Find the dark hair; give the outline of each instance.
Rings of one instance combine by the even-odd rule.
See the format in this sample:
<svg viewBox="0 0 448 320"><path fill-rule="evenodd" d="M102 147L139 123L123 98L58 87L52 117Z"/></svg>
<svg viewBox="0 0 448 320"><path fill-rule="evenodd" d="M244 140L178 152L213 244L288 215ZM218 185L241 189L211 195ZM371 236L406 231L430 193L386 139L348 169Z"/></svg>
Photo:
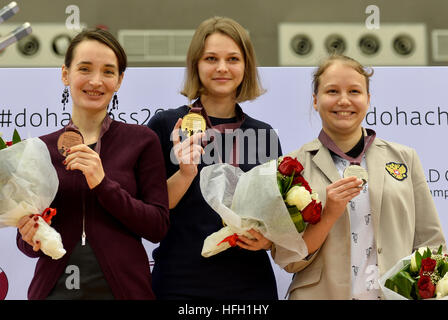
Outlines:
<svg viewBox="0 0 448 320"><path fill-rule="evenodd" d="M369 86L370 78L373 74L373 69L368 70L356 60L350 57L337 54L335 54L328 57L321 62L316 70L313 75L313 93L317 94L320 83L320 77L326 70L329 67L334 63L338 61L343 63L349 66L359 73L365 77L366 83L367 93L369 93Z"/></svg>
<svg viewBox="0 0 448 320"><path fill-rule="evenodd" d="M76 46L80 44L83 40L95 40L103 44L112 49L116 56L117 57L119 74L120 75L124 72L127 66L127 57L125 52L123 48L115 37L109 32L105 30L101 29L89 29L81 32L74 37L71 42L66 52L65 57L64 63L67 68L69 68L71 64Z"/></svg>

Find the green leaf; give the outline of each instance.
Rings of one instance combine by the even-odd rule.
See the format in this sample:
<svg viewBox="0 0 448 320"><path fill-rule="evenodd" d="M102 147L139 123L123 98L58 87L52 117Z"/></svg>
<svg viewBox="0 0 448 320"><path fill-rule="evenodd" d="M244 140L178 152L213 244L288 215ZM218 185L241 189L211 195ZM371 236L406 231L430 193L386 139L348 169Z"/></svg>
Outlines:
<svg viewBox="0 0 448 320"><path fill-rule="evenodd" d="M284 199L286 196L286 194L288 191L287 187L289 182L287 176L281 175L280 181L281 185L281 193Z"/></svg>
<svg viewBox="0 0 448 320"><path fill-rule="evenodd" d="M277 178L277 182L279 189L280 194L283 196L283 190L282 186L283 188L282 179L278 177Z"/></svg>
<svg viewBox="0 0 448 320"><path fill-rule="evenodd" d="M438 267L437 269L439 273L439 274L443 279L444 275L448 272L448 263L446 263L442 261Z"/></svg>
<svg viewBox="0 0 448 320"><path fill-rule="evenodd" d="M298 206L292 205L294 206L287 206L288 211L290 215L291 215L295 214L300 213L300 212L297 207Z"/></svg>
<svg viewBox="0 0 448 320"><path fill-rule="evenodd" d="M421 268L422 259L423 259L419 251L417 250L415 253L415 257L417 269L417 272L419 272Z"/></svg>
<svg viewBox="0 0 448 320"><path fill-rule="evenodd" d="M440 245L438 249L437 254L442 254L443 245Z"/></svg>
<svg viewBox="0 0 448 320"><path fill-rule="evenodd" d="M409 299L413 299L413 288L417 281L414 279L412 277L407 270L409 270L410 262L411 261L407 261L407 262L399 272L390 278L386 280L385 285L388 288Z"/></svg>
<svg viewBox="0 0 448 320"><path fill-rule="evenodd" d="M290 188L292 184L293 178L294 180L294 175L290 176L286 177L286 183L285 192L289 191ZM293 173L294 174L294 170Z"/></svg>
<svg viewBox="0 0 448 320"><path fill-rule="evenodd" d="M423 259L428 258L429 258L433 255L432 254L431 250L427 247L427 248L423 255Z"/></svg>
<svg viewBox="0 0 448 320"><path fill-rule="evenodd" d="M306 226L302 216L300 212L296 206L288 206L288 210L291 218L298 232L300 233L304 231Z"/></svg>
<svg viewBox="0 0 448 320"><path fill-rule="evenodd" d="M19 134L17 130L15 128L14 130L12 141L12 143L15 144L21 142L21 139Z"/></svg>
<svg viewBox="0 0 448 320"><path fill-rule="evenodd" d="M0 150L7 148L7 146L5 142L4 142L2 138L0 138Z"/></svg>

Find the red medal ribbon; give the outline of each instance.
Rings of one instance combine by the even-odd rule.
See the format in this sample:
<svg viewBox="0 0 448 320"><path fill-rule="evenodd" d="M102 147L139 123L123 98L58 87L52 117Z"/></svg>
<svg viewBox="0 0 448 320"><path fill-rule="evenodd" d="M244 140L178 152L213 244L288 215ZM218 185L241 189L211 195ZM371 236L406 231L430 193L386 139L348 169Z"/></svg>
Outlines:
<svg viewBox="0 0 448 320"><path fill-rule="evenodd" d="M323 129L322 129L318 137L319 141L328 149L332 151L340 157L349 161L351 165L360 165L363 156L367 151L370 146L373 142L376 136L376 132L371 129L365 129L367 133L365 137L363 132L364 140L364 148L360 154L355 158L349 156L342 151L333 141L327 134Z"/></svg>
<svg viewBox="0 0 448 320"><path fill-rule="evenodd" d="M218 247L221 243L226 242L228 242L231 247L235 247L236 245L236 241L240 240L239 239L238 235L235 232L234 234L225 238L219 243L218 242Z"/></svg>

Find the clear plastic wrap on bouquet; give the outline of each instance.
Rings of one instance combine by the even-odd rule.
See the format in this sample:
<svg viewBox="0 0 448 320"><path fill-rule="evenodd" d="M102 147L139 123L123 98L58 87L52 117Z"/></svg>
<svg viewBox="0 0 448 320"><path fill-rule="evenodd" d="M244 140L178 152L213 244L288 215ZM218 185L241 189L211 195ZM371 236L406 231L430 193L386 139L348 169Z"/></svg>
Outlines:
<svg viewBox="0 0 448 320"><path fill-rule="evenodd" d="M383 293L385 299L388 300L408 300L407 298L390 289L386 287L385 286L386 280L390 278L402 269L405 265L405 263L410 261L412 255L405 257L398 261L395 265L379 278L378 283L379 281L380 288Z"/></svg>
<svg viewBox="0 0 448 320"><path fill-rule="evenodd" d="M387 280L395 275L403 268L408 264L409 264L412 258L412 254L401 259L391 268L381 276L378 280L379 285L385 299L388 300L410 300L402 295L386 287L385 284ZM434 298L422 299L425 300L448 300L448 295L440 298Z"/></svg>
<svg viewBox="0 0 448 320"><path fill-rule="evenodd" d="M277 160L273 160L255 167L245 173L239 168L226 164L216 164L202 168L200 176L200 187L204 198L207 202L222 218L226 226L206 238L202 251L203 257L208 257L225 250L230 247L229 241L222 241L234 234L241 234L251 238L247 230L252 228L260 232L277 246L288 250L289 254L284 257L276 257L276 262L282 267L292 262L299 261L308 255L307 247L301 235L297 231L278 188L277 179Z"/></svg>
<svg viewBox="0 0 448 320"><path fill-rule="evenodd" d="M23 216L42 213L45 209L49 207L57 192L59 183L57 174L52 164L49 152L44 142L38 138L30 138L0 151L0 227L17 227L18 222ZM37 222L40 225L32 241L41 241L41 251L55 259L60 259L65 253L60 234L51 227L40 217Z"/></svg>

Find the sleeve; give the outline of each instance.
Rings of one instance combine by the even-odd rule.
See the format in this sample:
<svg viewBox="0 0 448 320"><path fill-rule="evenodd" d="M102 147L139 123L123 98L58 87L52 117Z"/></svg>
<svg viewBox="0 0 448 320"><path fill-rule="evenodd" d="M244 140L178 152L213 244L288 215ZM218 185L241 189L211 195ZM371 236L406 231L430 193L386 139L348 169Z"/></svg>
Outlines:
<svg viewBox="0 0 448 320"><path fill-rule="evenodd" d="M416 152L413 148L412 151L412 172L414 176L412 178L414 197L415 213L415 225L414 250L416 250L420 247L439 247L442 243L446 252L447 247L441 226L438 213L427 183L423 168Z"/></svg>
<svg viewBox="0 0 448 320"><path fill-rule="evenodd" d="M263 156L259 159L259 163L263 163L270 160L274 160L282 156L282 149L280 140L276 132L272 127L268 125L264 125L258 134L258 143L257 147L259 158L261 154ZM260 135L265 135L265 139L261 138Z"/></svg>
<svg viewBox="0 0 448 320"><path fill-rule="evenodd" d="M278 157L281 157L283 155L282 150L281 143L279 138L275 131L272 128L272 133L273 131L278 141L278 148L277 153Z"/></svg>
<svg viewBox="0 0 448 320"><path fill-rule="evenodd" d="M147 125L151 130L155 132L159 139L161 146L165 163L167 179L173 174L172 169L173 171L171 160L171 150L173 146L171 139L171 134L178 117L172 117L167 111L163 111L155 114L150 120Z"/></svg>
<svg viewBox="0 0 448 320"><path fill-rule="evenodd" d="M168 125L166 119L164 115L166 111L164 112L160 112L155 114L149 121L147 125L153 132L155 132L158 137L161 144L162 150L165 157L166 159L167 147L168 147L165 142L165 141L169 141L170 137L171 131L168 132ZM173 126L174 128L174 123Z"/></svg>
<svg viewBox="0 0 448 320"><path fill-rule="evenodd" d="M296 262L290 263L284 267L284 270L290 273L295 273L299 272L304 269L313 262L317 255L320 250L320 248L312 254L310 254L302 260ZM290 254L289 250L282 247L276 246L274 243L271 248L271 255L275 263L277 258L278 259L282 259L281 258L289 255Z"/></svg>
<svg viewBox="0 0 448 320"><path fill-rule="evenodd" d="M168 229L169 224L168 199L165 167L160 143L155 133L151 130L145 130L145 134L149 134L149 138L141 152L135 172L139 200L133 197L116 182L110 179L106 176L100 184L93 189L96 193L100 204L109 212L118 219L130 230L148 240L155 243L161 241Z"/></svg>
<svg viewBox="0 0 448 320"><path fill-rule="evenodd" d="M161 112L157 113L152 117L151 118L146 126L155 132L159 138L159 140L162 140L163 137L164 127L163 121L162 114Z"/></svg>

